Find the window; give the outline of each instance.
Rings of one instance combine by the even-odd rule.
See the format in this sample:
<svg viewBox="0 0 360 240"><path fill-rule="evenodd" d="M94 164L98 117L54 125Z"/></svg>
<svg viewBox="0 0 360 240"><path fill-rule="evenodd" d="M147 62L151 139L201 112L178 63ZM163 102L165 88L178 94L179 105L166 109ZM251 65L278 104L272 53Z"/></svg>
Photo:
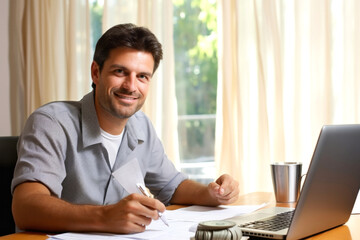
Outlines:
<svg viewBox="0 0 360 240"><path fill-rule="evenodd" d="M103 5L103 1L95 0L89 0L90 2L90 20L91 28L90 26L91 32L91 42L92 52L93 50L94 52L96 43L101 36L102 34L102 25Z"/></svg>
<svg viewBox="0 0 360 240"><path fill-rule="evenodd" d="M178 122L180 157L182 171L188 174L190 178L205 183L213 181L215 174L214 153L215 131L216 98L217 88L217 32L216 9L216 1L200 0L174 0L174 37L176 90L178 105L179 122Z"/></svg>

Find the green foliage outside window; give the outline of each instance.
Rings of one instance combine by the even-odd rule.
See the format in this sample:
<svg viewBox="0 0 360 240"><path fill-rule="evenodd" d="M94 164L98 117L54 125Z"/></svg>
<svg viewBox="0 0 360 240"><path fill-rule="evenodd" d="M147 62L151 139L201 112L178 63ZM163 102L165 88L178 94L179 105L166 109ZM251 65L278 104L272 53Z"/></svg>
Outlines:
<svg viewBox="0 0 360 240"><path fill-rule="evenodd" d="M179 115L204 114L216 114L216 108L217 66L217 34L216 5L215 1L203 0L174 0L174 35L176 90L177 98L179 102L178 107Z"/></svg>

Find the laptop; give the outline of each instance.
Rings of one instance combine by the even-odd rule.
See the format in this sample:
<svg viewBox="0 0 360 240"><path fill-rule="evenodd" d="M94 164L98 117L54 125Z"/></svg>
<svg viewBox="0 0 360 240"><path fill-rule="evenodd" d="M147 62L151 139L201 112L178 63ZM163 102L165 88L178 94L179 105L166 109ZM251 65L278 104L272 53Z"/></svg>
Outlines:
<svg viewBox="0 0 360 240"><path fill-rule="evenodd" d="M242 230L243 236L250 236L259 238L276 239L300 239L311 236L335 227L342 225L347 222L350 216L360 188L360 125L352 124L354 125L328 125L322 127L303 186L295 209L278 207L267 208L251 213L227 219L236 223Z"/></svg>

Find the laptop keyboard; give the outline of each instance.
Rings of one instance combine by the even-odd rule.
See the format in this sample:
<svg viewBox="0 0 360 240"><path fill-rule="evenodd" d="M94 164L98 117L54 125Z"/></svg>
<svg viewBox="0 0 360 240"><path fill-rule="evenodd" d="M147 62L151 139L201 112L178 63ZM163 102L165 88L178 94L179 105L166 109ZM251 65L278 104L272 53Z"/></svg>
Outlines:
<svg viewBox="0 0 360 240"><path fill-rule="evenodd" d="M291 221L294 211L290 211L282 213L276 215L272 217L261 220L255 221L240 225L240 227L244 227L254 229L272 231L278 231L289 227L291 222Z"/></svg>

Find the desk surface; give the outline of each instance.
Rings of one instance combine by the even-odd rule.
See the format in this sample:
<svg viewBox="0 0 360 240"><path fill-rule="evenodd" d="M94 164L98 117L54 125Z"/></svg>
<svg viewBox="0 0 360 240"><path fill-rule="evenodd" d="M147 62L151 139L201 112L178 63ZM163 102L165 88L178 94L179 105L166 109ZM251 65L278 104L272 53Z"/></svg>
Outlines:
<svg viewBox="0 0 360 240"><path fill-rule="evenodd" d="M325 232L309 238L307 239L314 240L336 240L340 239L345 240L356 239L360 239L360 228L359 230L360 222L360 215L352 215L349 220L345 225L341 226ZM269 206L273 206L294 207L294 204L276 204L274 197L272 193L266 193L260 192L258 193L252 193L240 196L238 200L235 205L254 205L261 204L265 202L270 202ZM2 240L43 240L47 239L46 233L38 233L26 232L24 233L19 233L7 235L0 238ZM184 206L175 205L167 207L167 209L171 210L178 209Z"/></svg>

